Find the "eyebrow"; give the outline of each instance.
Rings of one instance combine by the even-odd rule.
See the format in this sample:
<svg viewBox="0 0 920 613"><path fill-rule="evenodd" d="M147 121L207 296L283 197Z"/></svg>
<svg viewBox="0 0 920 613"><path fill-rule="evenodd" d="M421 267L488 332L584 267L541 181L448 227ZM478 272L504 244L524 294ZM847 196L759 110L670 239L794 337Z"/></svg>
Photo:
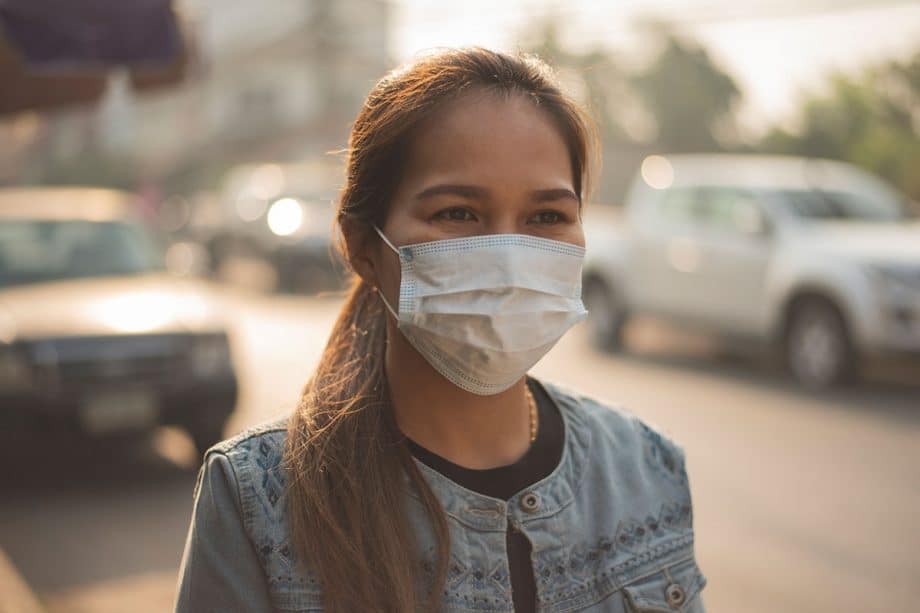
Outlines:
<svg viewBox="0 0 920 613"><path fill-rule="evenodd" d="M580 199L574 191L566 188L558 188L556 189L550 189L538 190L534 192L534 199L539 202L546 202L563 199L570 199L580 203Z"/></svg>
<svg viewBox="0 0 920 613"><path fill-rule="evenodd" d="M415 197L417 200L421 200L440 195L452 195L467 198L477 198L484 199L488 194L488 190L483 188L470 185L450 184L439 184L427 188L419 192Z"/></svg>
<svg viewBox="0 0 920 613"><path fill-rule="evenodd" d="M416 194L415 199L420 200L440 195L452 195L472 199L484 199L488 196L489 190L478 186L457 184L439 184L427 188ZM580 203L580 199L573 190L565 188L535 190L532 194L535 201L546 202L563 199L570 199Z"/></svg>

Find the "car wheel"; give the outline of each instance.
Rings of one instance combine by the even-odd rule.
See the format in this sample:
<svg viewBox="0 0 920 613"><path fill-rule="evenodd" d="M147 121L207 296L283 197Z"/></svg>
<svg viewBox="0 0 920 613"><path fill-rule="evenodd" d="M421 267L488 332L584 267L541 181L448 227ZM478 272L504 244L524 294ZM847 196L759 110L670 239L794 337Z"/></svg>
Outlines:
<svg viewBox="0 0 920 613"><path fill-rule="evenodd" d="M623 331L627 318L626 310L618 294L606 283L598 279L591 279L586 284L583 291L583 299L588 312L588 324L591 343L597 348L607 351L617 351L623 349Z"/></svg>
<svg viewBox="0 0 920 613"><path fill-rule="evenodd" d="M224 422L219 423L201 424L187 427L187 430L192 439L199 456L203 456L205 452L224 438L223 432L224 428Z"/></svg>
<svg viewBox="0 0 920 613"><path fill-rule="evenodd" d="M806 387L813 389L824 389L844 382L854 374L854 358L846 326L842 316L836 307L828 300L817 298L810 298L802 301L793 308L788 324L785 341L785 355L787 367L796 380Z"/></svg>

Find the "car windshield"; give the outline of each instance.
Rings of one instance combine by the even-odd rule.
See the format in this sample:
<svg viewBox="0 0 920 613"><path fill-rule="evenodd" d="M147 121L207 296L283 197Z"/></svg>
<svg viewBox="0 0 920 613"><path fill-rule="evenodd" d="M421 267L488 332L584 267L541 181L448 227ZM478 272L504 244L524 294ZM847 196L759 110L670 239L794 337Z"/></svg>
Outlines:
<svg viewBox="0 0 920 613"><path fill-rule="evenodd" d="M878 222L900 221L907 217L906 208L895 198L870 198L864 195L841 191L805 190L787 190L779 193L791 211L798 217L815 220L844 220Z"/></svg>
<svg viewBox="0 0 920 613"><path fill-rule="evenodd" d="M77 220L58 221L36 220L2 220L0 224L0 287L5 287L47 281L117 275L131 275L164 270L163 254L144 228L136 224L121 222L100 222Z"/></svg>

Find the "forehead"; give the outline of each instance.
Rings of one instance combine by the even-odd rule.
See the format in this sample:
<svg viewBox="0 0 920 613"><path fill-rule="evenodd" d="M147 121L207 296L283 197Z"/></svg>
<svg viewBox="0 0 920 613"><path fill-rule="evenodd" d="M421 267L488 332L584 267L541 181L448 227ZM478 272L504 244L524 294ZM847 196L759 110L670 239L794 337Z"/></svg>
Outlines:
<svg viewBox="0 0 920 613"><path fill-rule="evenodd" d="M552 186L572 185L572 171L569 151L562 133L551 116L523 94L502 95L481 91L468 93L446 103L419 126L410 145L404 179L410 180L429 175L449 175L453 178L465 178L485 183L496 182L510 183L520 181L531 187L537 183L548 183Z"/></svg>

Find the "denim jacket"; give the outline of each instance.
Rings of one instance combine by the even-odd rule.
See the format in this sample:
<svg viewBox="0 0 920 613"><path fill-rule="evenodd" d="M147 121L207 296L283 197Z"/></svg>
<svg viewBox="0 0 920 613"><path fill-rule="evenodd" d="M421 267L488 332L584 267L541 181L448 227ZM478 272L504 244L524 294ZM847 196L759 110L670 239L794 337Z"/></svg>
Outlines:
<svg viewBox="0 0 920 613"><path fill-rule="evenodd" d="M506 546L506 531L510 526L523 532L531 542L539 611L611 613L666 612L703 613L701 591L706 581L695 561L690 494L682 449L634 416L543 383L564 418L565 434L564 450L558 467L547 477L504 501L470 491L416 461L447 515L451 540L450 562L443 600L444 613L513 612ZM195 492L194 512L183 556L176 610L183 613L214 611L322 611L322 592L317 578L300 566L289 536L286 518L285 477L280 466L286 434L286 420L255 427L215 446L206 455ZM412 488L408 488L410 521L416 526L421 568L434 567L434 532Z"/></svg>

